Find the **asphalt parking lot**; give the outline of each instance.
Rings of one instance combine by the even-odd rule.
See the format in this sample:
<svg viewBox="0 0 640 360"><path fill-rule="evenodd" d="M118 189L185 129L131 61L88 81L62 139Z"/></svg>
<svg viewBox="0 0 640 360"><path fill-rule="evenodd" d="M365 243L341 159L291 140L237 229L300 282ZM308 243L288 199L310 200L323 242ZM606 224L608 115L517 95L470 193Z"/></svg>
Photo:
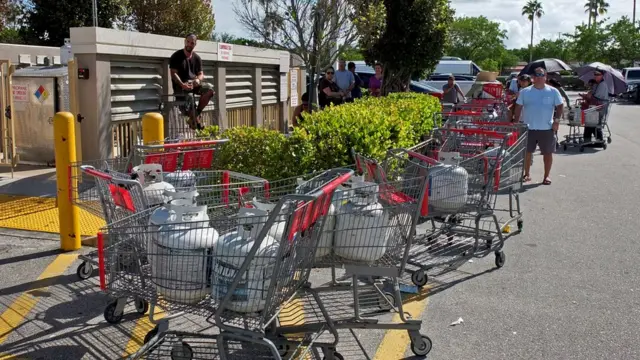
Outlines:
<svg viewBox="0 0 640 360"><path fill-rule="evenodd" d="M468 262L454 270L432 278L427 290L407 300L406 310L423 320L422 331L433 339L433 348L428 359L640 359L638 319L640 283L640 243L637 239L640 196L639 169L640 138L639 107L618 103L612 107L610 119L613 143L606 150L588 149L582 154L575 149L564 152L560 150L554 158L551 186L538 185L542 180L542 159L536 155L532 173L533 180L521 196L524 213L524 232L510 239L504 249L507 258L504 268L496 270L493 256ZM56 235L0 229L0 359L118 359L138 349L145 335L152 327L146 318L137 316L130 305L122 322L116 326L105 323L101 314L110 299L99 291L96 278L80 282L74 273L79 262L73 254L59 255ZM412 359L405 331L360 330L342 334L339 350L346 359ZM172 321L172 327L193 330L207 329L208 325L198 318L186 317ZM460 317L462 324L451 326ZM387 314L381 317L387 320L394 316Z"/></svg>

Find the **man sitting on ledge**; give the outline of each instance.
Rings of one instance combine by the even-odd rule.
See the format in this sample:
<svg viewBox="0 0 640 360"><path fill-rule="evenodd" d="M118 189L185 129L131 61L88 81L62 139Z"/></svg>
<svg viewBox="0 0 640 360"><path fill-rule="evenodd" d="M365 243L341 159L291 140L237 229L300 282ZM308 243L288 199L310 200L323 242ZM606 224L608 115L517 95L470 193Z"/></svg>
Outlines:
<svg viewBox="0 0 640 360"><path fill-rule="evenodd" d="M170 68L174 93L176 100L185 102L183 110L185 116L189 116L189 125L191 129L202 129L201 118L201 114L203 110L208 104L214 93L212 84L204 82L204 75L203 71L202 60L199 55L194 52L198 37L194 34L189 34L185 39L185 44L184 48L177 51L170 57ZM199 106L195 109L195 94L200 95Z"/></svg>

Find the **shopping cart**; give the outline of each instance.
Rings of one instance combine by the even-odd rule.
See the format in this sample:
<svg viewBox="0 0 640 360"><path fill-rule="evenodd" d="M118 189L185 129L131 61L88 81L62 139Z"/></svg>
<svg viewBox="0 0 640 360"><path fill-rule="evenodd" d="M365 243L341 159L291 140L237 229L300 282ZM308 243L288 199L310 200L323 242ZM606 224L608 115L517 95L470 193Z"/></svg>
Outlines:
<svg viewBox="0 0 640 360"><path fill-rule="evenodd" d="M563 124L569 125L569 133L564 136L564 140L560 144L565 152L570 147L578 147L580 152L584 152L586 146L600 145L604 151L612 141L611 132L608 124L608 120L610 109L610 103L606 103L598 106L593 106L583 109L584 100L577 100L576 105L573 109L563 121ZM594 130L592 135L587 139L584 134L588 127ZM600 140L598 137L597 133L601 135Z"/></svg>
<svg viewBox="0 0 640 360"><path fill-rule="evenodd" d="M502 250L506 236L502 232L515 221L522 228L522 217L516 183L521 185L526 136L519 135L515 127L506 131L478 129L442 128L434 130L436 141L408 150L401 149L391 150L384 165L387 178L415 176L411 173L396 172L392 169L405 169L413 167L413 172L428 173L427 203L421 207L421 216L431 222L431 229L424 229L425 233L417 237L407 263L418 270L410 270L412 282L420 288L428 282L426 271L432 268L464 262L471 257L483 257L494 252L497 267L503 267L506 258ZM501 224L496 214L497 194L503 189L509 189L509 218ZM485 246L480 246L481 240Z"/></svg>
<svg viewBox="0 0 640 360"><path fill-rule="evenodd" d="M355 178L337 189L324 222L323 230L316 242L314 268L326 268L331 270L331 281L307 290L308 296L299 299L299 306L304 314L304 322L279 326L275 331L281 337L286 334L315 333L327 328L335 336L334 345L338 342L337 331L343 329L390 329L407 331L414 355L425 356L430 352L432 345L431 339L420 333L422 322L404 311L401 299L399 277L403 272L415 232L415 228L424 194L426 179L424 175L381 183L374 183ZM400 323L392 323L373 318L382 311L394 310L400 317ZM338 269L344 269L345 278L339 279L337 275Z"/></svg>
<svg viewBox="0 0 640 360"><path fill-rule="evenodd" d="M110 223L130 215L130 211L125 203L113 203L110 193L115 188L126 186L140 188L140 194L136 193L138 204L137 211L164 203L172 199L177 199L184 195L191 196L189 192L196 191L199 197L206 198L209 205L227 204L239 201L230 198L230 194L234 191L245 193L257 188L269 190L269 182L263 178L226 170L190 171L183 166L181 172L172 174L171 183L176 186L144 188L141 178L132 179L132 174L108 170L100 170L88 165L81 165L80 169L82 176L76 177L83 180L85 184L91 184L91 187L76 198L75 204L96 216L104 219L106 223ZM98 252L95 250L79 256L82 261L78 266L76 273L80 279L85 280L92 276L97 260ZM161 176L153 180L163 182Z"/></svg>
<svg viewBox="0 0 640 360"><path fill-rule="evenodd" d="M214 156L217 149L229 140L223 139L221 140L202 140L185 142L179 141L165 141L161 144L143 145L135 145L130 157L78 162L70 165L69 178L73 204L99 218L103 217L102 208L93 176L87 175L80 170L81 166L91 166L99 170L107 172L116 172L122 174L130 174L134 177L138 176L133 169L142 165L160 164L162 172L157 180L161 179L175 187L182 187L194 177L193 171L210 170L214 167Z"/></svg>
<svg viewBox="0 0 640 360"><path fill-rule="evenodd" d="M155 209L148 209L106 226L107 237L100 234L98 239L100 280L101 288L116 298L131 297L143 298L151 303L150 317L156 304L171 313L185 312L204 316L220 329L220 334L212 337L239 340L268 347L272 359L282 359L273 340L266 337L268 328L277 327L278 313L291 302L307 283L313 263L317 237L324 223L320 220L327 214L334 191L354 173L346 168L328 171L302 184L299 189L312 190L306 194L293 194L282 196L270 212L245 208L235 204L237 211L233 216L217 214L217 207L207 209L209 221L191 221L187 219L154 229L149 223ZM148 353L168 335L184 337L184 333L168 331L168 322L165 317L145 338L145 344L134 357ZM175 352L189 359L193 352L188 344L180 341ZM285 228L279 239L270 234L274 226ZM234 350L223 347L217 348L221 352ZM335 348L325 355L332 359ZM122 259L131 259L125 265Z"/></svg>

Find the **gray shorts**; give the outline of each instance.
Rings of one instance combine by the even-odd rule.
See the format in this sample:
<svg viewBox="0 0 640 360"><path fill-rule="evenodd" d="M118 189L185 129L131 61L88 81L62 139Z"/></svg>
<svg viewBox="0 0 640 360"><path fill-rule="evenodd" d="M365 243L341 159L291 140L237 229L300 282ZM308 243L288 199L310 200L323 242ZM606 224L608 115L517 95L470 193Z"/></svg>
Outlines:
<svg viewBox="0 0 640 360"><path fill-rule="evenodd" d="M529 130L528 133L527 148L527 152L531 153L535 152L537 146L539 147L542 154L549 154L555 152L556 145L555 132L552 130Z"/></svg>

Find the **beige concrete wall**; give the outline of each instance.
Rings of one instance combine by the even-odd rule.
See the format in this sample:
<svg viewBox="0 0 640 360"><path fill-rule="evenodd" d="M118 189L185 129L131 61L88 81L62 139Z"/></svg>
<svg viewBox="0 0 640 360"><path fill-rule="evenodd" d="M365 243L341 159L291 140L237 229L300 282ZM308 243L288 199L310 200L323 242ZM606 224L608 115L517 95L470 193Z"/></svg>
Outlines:
<svg viewBox="0 0 640 360"><path fill-rule="evenodd" d="M127 59L134 61L144 61L148 59L151 63L163 58L165 70L163 74L163 90L165 94L171 93L167 59L177 50L184 47L184 39L180 38L102 28L85 27L70 29L72 50L79 68L89 68L90 78L86 80L78 80L78 100L80 113L84 118L81 125L82 141L82 159L100 159L112 156L111 111L111 94L110 64L112 59L120 61ZM215 85L219 126L223 129L229 127L226 105L226 68L235 63L250 65L256 69L252 75L255 80L259 79L262 67L277 68L282 75L289 71L291 59L288 52L234 45L232 62L220 61L218 54L218 43L200 40L197 45L196 51L204 61L216 62ZM261 124L263 114L260 93L255 85L253 90L254 104L252 124L257 125ZM289 116L289 111L280 111L281 123L287 123ZM287 101L281 101L278 105L283 109L287 109Z"/></svg>
<svg viewBox="0 0 640 360"><path fill-rule="evenodd" d="M48 56L46 57L60 56L60 48L56 47L35 46L27 45L20 45L0 43L0 60L10 60L14 64L19 64L19 55L23 54L30 55L31 65L36 65L37 56Z"/></svg>

